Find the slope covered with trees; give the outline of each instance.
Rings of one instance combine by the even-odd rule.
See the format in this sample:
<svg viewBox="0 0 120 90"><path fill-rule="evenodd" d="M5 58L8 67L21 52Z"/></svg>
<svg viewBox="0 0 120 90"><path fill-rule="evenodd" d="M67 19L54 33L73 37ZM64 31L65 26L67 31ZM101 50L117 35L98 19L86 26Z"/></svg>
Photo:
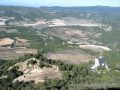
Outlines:
<svg viewBox="0 0 120 90"><path fill-rule="evenodd" d="M107 73L100 73L92 72L89 67L90 67L91 63L91 62L78 65L68 64L64 63L60 61L47 60L46 57L45 59L41 53L36 54L38 55L27 55L16 60L10 61L8 61L0 60L0 74L2 78L0 78L0 89L3 90L94 90L98 89L99 90L104 89L102 90L111 89L118 89L120 88L119 85L120 80L119 78L120 72L116 72L111 70L110 72L104 71ZM34 84L34 81L26 82L21 82L17 81L13 83L13 80L19 76L21 76L23 72L17 71L17 67L12 68L14 69L8 70L8 68L16 63L24 61L27 59L34 57L38 59L43 62L50 64L59 66L59 69L62 71L63 75L61 80L57 79L46 79L45 82L36 84ZM4 76L8 75L7 76L7 77Z"/></svg>

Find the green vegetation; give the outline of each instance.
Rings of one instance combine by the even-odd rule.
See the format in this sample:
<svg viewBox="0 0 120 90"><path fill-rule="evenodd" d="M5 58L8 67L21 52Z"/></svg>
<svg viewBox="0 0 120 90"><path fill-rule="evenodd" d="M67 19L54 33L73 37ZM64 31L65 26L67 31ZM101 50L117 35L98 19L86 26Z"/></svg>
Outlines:
<svg viewBox="0 0 120 90"><path fill-rule="evenodd" d="M13 33L7 33L3 31L4 32L0 32L0 38L4 38L8 37L12 39L15 39L13 38L17 37L30 40L30 46L27 48L33 48L40 49L44 52L53 51L60 50L68 47L66 46L68 45L63 45L62 43L66 41L59 39L61 38L54 37L53 36L51 40L50 37L50 36L45 37L38 35L37 34L36 30L31 27L26 27L14 26L16 27L13 26L11 27L6 27L7 30L11 29L15 29L19 32Z"/></svg>
<svg viewBox="0 0 120 90"><path fill-rule="evenodd" d="M106 52L105 55L105 59L107 62L107 63L111 64L115 64L119 65L120 63L120 51L112 51L110 52Z"/></svg>
<svg viewBox="0 0 120 90"><path fill-rule="evenodd" d="M40 29L31 27L17 26L10 26L9 23L12 20L9 20L5 22L7 26L3 28L1 25L0 30L4 29L9 30L15 29L17 32L8 33L4 31L0 31L0 38L4 38L9 37L7 38L15 39L15 37L26 39L30 40L30 46L26 47L29 48L33 48L38 49L39 53L35 55L30 54L23 57L17 58L19 59L9 61L5 60L0 60L0 90L97 90L120 89L120 84L119 86L120 80L120 32L120 7L103 7L99 6L91 7L58 7L42 7L38 8L16 7L9 7L1 6L0 9L0 17L15 17L15 21L20 21L24 18L31 20L41 19L45 19L47 20L66 17L73 17L83 19L94 20L97 22L99 22L108 26L112 26L112 31L107 32L101 28L97 27L72 26L71 26L49 27ZM88 39L93 40L103 43L102 45L109 46L113 50L109 52L104 52L104 54L103 54L108 65L111 70L109 71L105 70L105 68L103 68L99 67L98 70L102 73L94 72L90 70L91 62L79 64L75 65L76 64L68 64L60 61L56 61L49 59L49 60L44 57L43 54L49 52L60 51L68 49L75 49L69 47L65 40L62 39L48 34L45 34L45 32L51 30L57 29L61 28L66 28L74 30L75 29L80 30L84 32L85 30L88 34ZM19 67L15 67L9 70L10 67L17 63L25 61L30 58L34 58L34 57L39 60L40 60L39 67L43 68L44 67L52 67L52 65L56 65L58 66L60 70L62 75L62 79L45 79L45 82L36 84L34 84L34 81L27 82L19 81L14 82L14 79L24 74L22 73L24 72L18 71ZM80 51L86 53L88 53L92 55L99 55L99 53L88 50L81 49ZM36 64L36 61L32 60L27 63L32 65ZM97 37L94 35L102 33L100 34L103 34ZM14 44L10 46L14 48Z"/></svg>
<svg viewBox="0 0 120 90"><path fill-rule="evenodd" d="M3 90L9 89L10 90L88 90L105 89L103 90L112 88L115 89L120 88L119 86L120 78L119 80L120 75L120 71L116 72L117 71L112 70L109 72L105 70L105 73L101 73L101 74L94 72L93 72L89 69L90 63L86 63L78 65L68 64L66 64L60 61L47 60L46 57L45 59L41 53L36 54L38 55L27 55L15 61L8 61L0 60L0 67L1 75L6 75L9 77L0 79L0 89ZM42 61L42 66L41 64L42 68L46 62L47 65L56 65L60 67L58 68L62 71L63 75L61 80L52 79L45 79L47 80L43 83L34 84L34 82L33 81L29 82L21 82L17 81L13 83L12 82L14 79L15 78L23 74L21 73L23 72L17 71L18 66L13 68L14 69L8 70L9 67L18 62L24 61L28 58L33 58L31 57L35 57L40 60L41 63Z"/></svg>
<svg viewBox="0 0 120 90"><path fill-rule="evenodd" d="M120 43L120 35L119 37L120 33L120 30L114 30L112 31L103 33L102 36L102 42L104 42L106 44L113 43L115 41L118 43Z"/></svg>
<svg viewBox="0 0 120 90"><path fill-rule="evenodd" d="M30 65L28 64L34 65L38 62L34 60L31 60L26 64Z"/></svg>
<svg viewBox="0 0 120 90"><path fill-rule="evenodd" d="M50 64L46 63L45 63L42 61L40 61L39 66L41 68L45 67L52 68L52 66Z"/></svg>

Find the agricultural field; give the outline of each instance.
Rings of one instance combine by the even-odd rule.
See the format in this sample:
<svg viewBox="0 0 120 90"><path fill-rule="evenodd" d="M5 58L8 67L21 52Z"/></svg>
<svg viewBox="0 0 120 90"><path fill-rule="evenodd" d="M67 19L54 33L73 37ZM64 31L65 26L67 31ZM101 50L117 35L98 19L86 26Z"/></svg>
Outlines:
<svg viewBox="0 0 120 90"><path fill-rule="evenodd" d="M70 50L65 50L54 52L49 52L44 55L46 58L54 60L60 60L64 62L69 63L78 64L91 61L94 61L94 59L97 55L98 54L93 54L85 52L84 50L76 49L68 49Z"/></svg>
<svg viewBox="0 0 120 90"><path fill-rule="evenodd" d="M9 60L11 60L16 59L25 55L26 54L36 54L37 52L37 50L35 49L19 48L6 48L0 47L0 59Z"/></svg>

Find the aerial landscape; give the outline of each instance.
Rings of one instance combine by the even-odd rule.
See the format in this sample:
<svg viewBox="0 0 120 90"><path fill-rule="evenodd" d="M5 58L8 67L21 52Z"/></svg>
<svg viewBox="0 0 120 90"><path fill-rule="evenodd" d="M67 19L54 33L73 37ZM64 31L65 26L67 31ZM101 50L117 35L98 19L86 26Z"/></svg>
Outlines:
<svg viewBox="0 0 120 90"><path fill-rule="evenodd" d="M85 4L78 4L79 0L72 0L71 1L66 0L62 3L58 2L54 2L54 0L46 1L42 1L45 3L40 2L36 0L26 0L26 2L23 0L16 2L17 0L9 0L1 0L0 3L0 90L120 90L120 4L120 0L118 0L117 4L111 0L105 3L102 3L103 0L100 2L93 3L89 0L85 2L82 0ZM72 4L72 1L74 2L73 5L69 5L68 3ZM47 4L51 2L53 4ZM114 6L114 4L117 5L119 6Z"/></svg>

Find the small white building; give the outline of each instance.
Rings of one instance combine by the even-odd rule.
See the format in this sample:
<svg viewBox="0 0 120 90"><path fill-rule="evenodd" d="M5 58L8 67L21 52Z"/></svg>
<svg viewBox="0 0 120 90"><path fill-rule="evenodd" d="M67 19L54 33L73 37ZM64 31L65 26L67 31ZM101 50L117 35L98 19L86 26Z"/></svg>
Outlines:
<svg viewBox="0 0 120 90"><path fill-rule="evenodd" d="M101 56L99 56L99 57L95 59L95 63L94 64L91 68L93 70L97 70L97 66L98 67L101 66L99 67L104 67L108 70L109 70L107 64L105 62L103 57Z"/></svg>

